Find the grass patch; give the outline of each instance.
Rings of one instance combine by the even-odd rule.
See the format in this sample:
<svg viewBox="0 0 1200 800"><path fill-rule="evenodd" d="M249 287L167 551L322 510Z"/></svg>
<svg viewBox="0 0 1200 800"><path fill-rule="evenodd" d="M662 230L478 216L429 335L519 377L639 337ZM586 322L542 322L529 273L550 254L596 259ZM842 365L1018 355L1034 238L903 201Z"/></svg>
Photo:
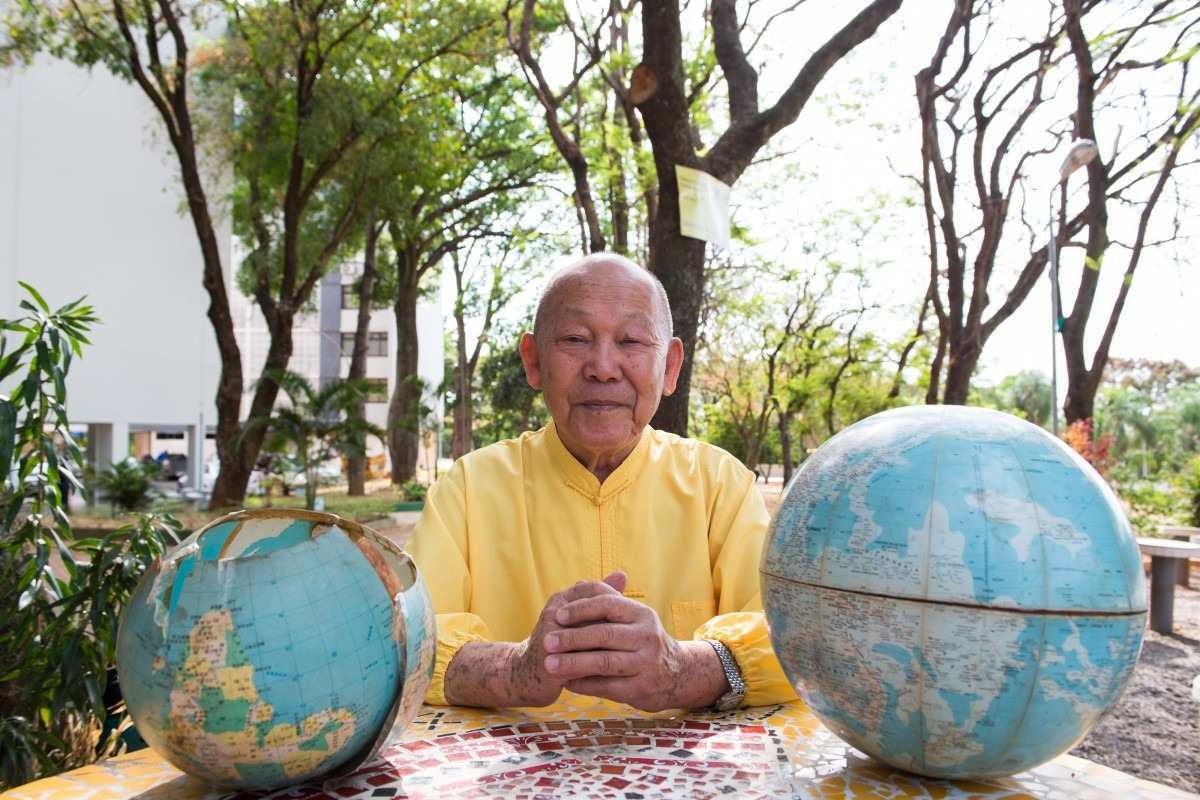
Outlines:
<svg viewBox="0 0 1200 800"><path fill-rule="evenodd" d="M325 492L318 495L325 499L325 511L360 522L365 522L386 516L397 502L402 499L399 491L389 488L363 496L349 497L344 490ZM288 497L270 497L269 502L264 497L247 497L245 508L257 509L266 508L304 508L304 499L302 495L295 495Z"/></svg>
<svg viewBox="0 0 1200 800"><path fill-rule="evenodd" d="M268 498L249 496L243 506L224 509L196 509L189 503L178 500L158 500L148 510L172 515L181 522L185 534L204 526L217 517L243 507L249 509L276 508L304 508L304 498L302 494L287 497L275 496ZM402 498L401 492L389 486L364 496L352 497L347 495L345 490L324 492L318 495L325 499L326 511L358 522L367 522L385 517ZM114 530L131 523L137 518L134 514L113 508L106 503L71 511L70 516L72 527L80 535Z"/></svg>

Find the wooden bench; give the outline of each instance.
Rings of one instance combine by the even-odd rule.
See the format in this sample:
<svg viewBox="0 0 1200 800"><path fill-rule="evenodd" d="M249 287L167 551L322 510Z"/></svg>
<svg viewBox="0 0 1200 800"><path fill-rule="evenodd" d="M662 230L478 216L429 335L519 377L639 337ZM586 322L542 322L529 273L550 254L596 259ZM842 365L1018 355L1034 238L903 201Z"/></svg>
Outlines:
<svg viewBox="0 0 1200 800"><path fill-rule="evenodd" d="M1162 536L1180 541L1186 541L1196 542L1200 541L1200 528L1184 526L1159 526L1159 532ZM1178 586L1190 587L1190 571L1185 564L1180 564L1176 580Z"/></svg>
<svg viewBox="0 0 1200 800"><path fill-rule="evenodd" d="M1151 556L1150 615L1150 626L1153 631L1168 635L1172 634L1174 597L1178 566L1181 562L1186 569L1189 558L1200 558L1200 544L1158 538L1138 537L1137 542L1142 553Z"/></svg>

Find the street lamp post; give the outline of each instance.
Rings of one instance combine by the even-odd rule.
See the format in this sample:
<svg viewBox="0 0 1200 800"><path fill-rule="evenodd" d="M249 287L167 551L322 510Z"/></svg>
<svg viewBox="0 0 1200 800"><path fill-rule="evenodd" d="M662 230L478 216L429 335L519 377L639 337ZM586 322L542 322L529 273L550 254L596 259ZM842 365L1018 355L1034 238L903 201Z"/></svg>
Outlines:
<svg viewBox="0 0 1200 800"><path fill-rule="evenodd" d="M1054 193L1052 189L1049 200L1048 253L1052 321L1051 332L1051 404L1053 434L1057 437L1059 432L1059 415L1057 389L1057 337L1062 328L1064 320L1060 316L1058 282L1058 250L1055 229L1055 217ZM1087 139L1081 139L1073 142L1060 168L1058 186L1062 194L1062 201L1065 207L1067 181L1071 173L1091 162L1099 152L1095 142Z"/></svg>

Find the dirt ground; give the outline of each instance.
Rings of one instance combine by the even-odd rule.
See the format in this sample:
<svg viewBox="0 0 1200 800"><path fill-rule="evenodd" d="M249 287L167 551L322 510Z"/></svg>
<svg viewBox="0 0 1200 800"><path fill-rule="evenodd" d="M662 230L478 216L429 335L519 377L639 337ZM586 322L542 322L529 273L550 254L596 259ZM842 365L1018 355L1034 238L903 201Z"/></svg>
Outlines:
<svg viewBox="0 0 1200 800"><path fill-rule="evenodd" d="M1165 636L1147 629L1140 658L1124 694L1112 711L1071 753L1139 777L1200 794L1200 702L1192 697L1193 681L1200 680L1200 589L1200 563L1192 561L1191 588L1176 587L1173 636Z"/></svg>

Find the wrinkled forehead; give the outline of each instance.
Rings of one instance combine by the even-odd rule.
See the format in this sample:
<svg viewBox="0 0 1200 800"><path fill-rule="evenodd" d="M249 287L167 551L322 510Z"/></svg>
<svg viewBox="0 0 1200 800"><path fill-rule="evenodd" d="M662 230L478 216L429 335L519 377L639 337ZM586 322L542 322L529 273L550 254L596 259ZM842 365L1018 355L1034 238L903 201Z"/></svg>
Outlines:
<svg viewBox="0 0 1200 800"><path fill-rule="evenodd" d="M544 292L538 311L538 321L545 329L571 323L592 324L598 322L631 324L646 327L659 338L669 339L671 335L670 313L654 279L639 269L626 269L623 264L601 263L589 264L583 269L567 269L554 276Z"/></svg>
<svg viewBox="0 0 1200 800"><path fill-rule="evenodd" d="M658 333L658 326L652 303L643 308L632 307L628 304L617 304L568 302L551 309L548 325L555 330L577 325L593 326L599 324L644 328L653 333Z"/></svg>

